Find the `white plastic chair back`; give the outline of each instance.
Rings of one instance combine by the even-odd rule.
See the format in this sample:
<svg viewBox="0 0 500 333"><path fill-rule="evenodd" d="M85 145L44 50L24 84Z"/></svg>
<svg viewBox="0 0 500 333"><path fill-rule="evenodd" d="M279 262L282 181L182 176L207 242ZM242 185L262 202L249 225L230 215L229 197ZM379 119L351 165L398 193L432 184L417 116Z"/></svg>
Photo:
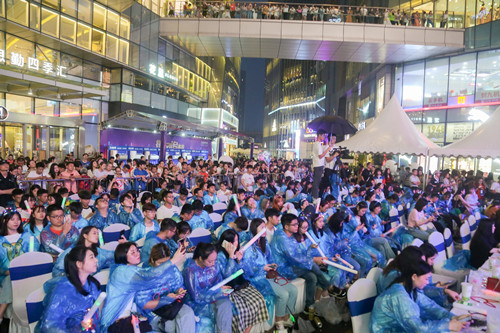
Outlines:
<svg viewBox="0 0 500 333"><path fill-rule="evenodd" d="M211 235L210 231L204 228L197 228L195 229L194 229L189 237L189 238L195 247L199 242L211 243Z"/></svg>
<svg viewBox="0 0 500 333"><path fill-rule="evenodd" d="M137 246L139 249L143 247L146 239L146 237L143 237L141 238L136 241L135 242Z"/></svg>
<svg viewBox="0 0 500 333"><path fill-rule="evenodd" d="M437 250L438 252L437 256L434 261L435 265L440 266L442 266L444 262L446 259L446 248L443 235L439 232L435 231L429 235L428 242L434 246Z"/></svg>
<svg viewBox="0 0 500 333"><path fill-rule="evenodd" d="M41 287L34 291L29 294L26 300L26 308L29 326L30 333L35 333L35 327L40 319L43 313L44 308L43 304L43 300L46 294L45 293L43 287Z"/></svg>
<svg viewBox="0 0 500 333"><path fill-rule="evenodd" d="M213 230L216 230L222 223L223 225L222 215L218 213L213 213L209 214L209 216L212 220L214 224L214 226Z"/></svg>
<svg viewBox="0 0 500 333"><path fill-rule="evenodd" d="M463 223L461 227L460 228L460 234L462 242L462 249L470 250L471 235L469 225L468 223Z"/></svg>
<svg viewBox="0 0 500 333"><path fill-rule="evenodd" d="M467 219L467 223L469 224L469 228L471 233L471 237L473 237L478 226L478 220L474 217L476 216L470 215Z"/></svg>
<svg viewBox="0 0 500 333"><path fill-rule="evenodd" d="M394 207L391 207L389 213L389 218L391 226L391 228L393 228L397 227L398 224L399 226L400 221L398 209Z"/></svg>
<svg viewBox="0 0 500 333"><path fill-rule="evenodd" d="M369 279L362 278L355 282L348 291L347 296L351 317L353 333L370 333L370 319L373 306L377 293L375 282Z"/></svg>
<svg viewBox="0 0 500 333"><path fill-rule="evenodd" d="M454 255L455 251L452 235L452 234L449 228L445 228L444 233L443 233L446 249L447 257L450 258Z"/></svg>
<svg viewBox="0 0 500 333"><path fill-rule="evenodd" d="M227 207L227 204L223 202L218 202L213 205L213 209L214 213L222 214L226 211Z"/></svg>
<svg viewBox="0 0 500 333"><path fill-rule="evenodd" d="M130 227L127 225L120 223L114 223L116 224L112 224L107 227L103 229L103 238L105 243L111 242L113 241L117 241L121 238L120 234L123 230L124 234L123 235L128 239L130 235Z"/></svg>
<svg viewBox="0 0 500 333"><path fill-rule="evenodd" d="M397 209L398 210L398 214L401 225L402 223L405 227L406 225L406 220L404 206L400 204Z"/></svg>
<svg viewBox="0 0 500 333"><path fill-rule="evenodd" d="M383 271L383 269L379 267L373 267L369 272L366 277L366 278L371 280L377 283L378 280Z"/></svg>
<svg viewBox="0 0 500 333"><path fill-rule="evenodd" d="M104 269L95 274L94 277L101 285L101 290L104 291L106 290L106 287L108 283L109 279L110 270L108 269Z"/></svg>
<svg viewBox="0 0 500 333"><path fill-rule="evenodd" d="M52 277L53 261L52 256L46 253L38 252L30 252L21 255L13 259L10 263L9 272L12 285L13 301L12 305L13 313L9 330L11 332L17 332L25 330L29 330L29 325L26 307L26 298L34 291L43 287L43 284Z"/></svg>
<svg viewBox="0 0 500 333"><path fill-rule="evenodd" d="M477 210L474 215L474 216L477 222L478 221L481 219L481 215L479 211L478 213Z"/></svg>
<svg viewBox="0 0 500 333"><path fill-rule="evenodd" d="M417 238L415 238L411 243L412 246L420 247L424 242L421 240Z"/></svg>
<svg viewBox="0 0 500 333"><path fill-rule="evenodd" d="M115 250L119 243L118 241L111 241L113 242L106 243L100 248L111 251L115 251Z"/></svg>

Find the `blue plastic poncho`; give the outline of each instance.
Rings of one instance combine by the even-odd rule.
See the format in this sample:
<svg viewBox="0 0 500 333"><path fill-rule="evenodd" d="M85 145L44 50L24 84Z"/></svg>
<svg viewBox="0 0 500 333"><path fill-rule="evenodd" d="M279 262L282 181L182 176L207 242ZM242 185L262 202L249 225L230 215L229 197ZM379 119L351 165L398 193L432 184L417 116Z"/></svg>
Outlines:
<svg viewBox="0 0 500 333"><path fill-rule="evenodd" d="M213 196L208 195L210 194L205 194L203 198L203 204L206 205L214 205L216 203L220 202L220 200L215 193Z"/></svg>
<svg viewBox="0 0 500 333"><path fill-rule="evenodd" d="M410 296L401 284L395 284L376 298L371 317L370 327L372 333L384 333L409 332L414 333L443 332L447 332L449 327L449 322L453 314L439 306L419 291L415 300Z"/></svg>
<svg viewBox="0 0 500 333"><path fill-rule="evenodd" d="M241 232L237 232L240 245L243 245L251 239L251 238L250 234L246 231L239 231ZM224 225L226 224L222 225L218 228L219 232L218 234L218 238L220 238L223 232L229 229L233 229L228 225Z"/></svg>
<svg viewBox="0 0 500 333"><path fill-rule="evenodd" d="M187 259L183 273L184 280L188 293L186 296L186 304L191 307L196 315L201 319L197 326L197 332L214 332L215 319L213 309L211 303L215 302L220 299L226 299L222 292L222 289L218 289L214 291L208 290L214 285L223 280L222 275L218 268L218 265L202 268L192 259Z"/></svg>
<svg viewBox="0 0 500 333"><path fill-rule="evenodd" d="M191 228L193 230L197 228L203 228L208 230L212 230L214 226L214 224L208 213L206 211L202 211L200 215L198 215L195 213L189 221L187 221Z"/></svg>
<svg viewBox="0 0 500 333"><path fill-rule="evenodd" d="M252 212L249 208L245 207L242 207L241 210L242 215L246 217L250 221L256 218L259 218L264 219L265 217L263 211L258 208L257 208Z"/></svg>
<svg viewBox="0 0 500 333"><path fill-rule="evenodd" d="M124 311L131 300L135 298L136 293L153 289L168 282L168 274L164 274L173 265L170 260L155 268L143 268L131 265L118 265L111 273L107 287L107 297L102 312L101 324L104 332L106 332L108 327L114 323Z"/></svg>
<svg viewBox="0 0 500 333"><path fill-rule="evenodd" d="M151 250L155 244L164 243L168 246L169 244L169 240L168 239L164 240L157 236L157 232L152 232L147 233L146 238L143 246L141 249L141 261L143 264L143 268L149 267L149 260L151 252ZM170 252L172 257L174 253L176 253L171 250L169 245Z"/></svg>
<svg viewBox="0 0 500 333"><path fill-rule="evenodd" d="M51 243L63 250L65 250L74 245L75 245L79 237L79 233L78 229L72 226L69 232L65 236L62 232L59 236L51 230L48 224L42 231L40 235L40 250L47 253L54 255L60 255L57 251L49 247Z"/></svg>
<svg viewBox="0 0 500 333"><path fill-rule="evenodd" d="M118 215L120 222L120 223L128 225L131 229L137 224L138 224L144 221L144 218L141 212L138 208L134 208L131 213L129 213L122 208L124 207L120 207L120 209Z"/></svg>
<svg viewBox="0 0 500 333"><path fill-rule="evenodd" d="M102 249L98 247L97 250L98 254L97 256L98 262L97 273L103 269L108 268L114 263L114 251L106 250L107 249ZM62 276L66 275L64 267L64 260L66 256L74 247L73 245L67 249L62 253L58 257L54 265L52 273L52 277Z"/></svg>
<svg viewBox="0 0 500 333"><path fill-rule="evenodd" d="M96 210L95 214L91 217L89 221L89 225L97 227L101 231L106 227L112 224L119 223L120 223L120 220L117 214L112 211L108 209L108 213L107 217L104 217L100 214L98 210Z"/></svg>
<svg viewBox="0 0 500 333"><path fill-rule="evenodd" d="M48 301L40 322L39 328L41 333L75 333L82 332L81 323L84 316L98 298L100 291L95 284L86 282L83 288L90 293L86 296L79 293L66 277L63 277L57 284L51 293L47 295ZM92 320L94 327L96 333L101 332L98 311L93 315Z"/></svg>
<svg viewBox="0 0 500 333"><path fill-rule="evenodd" d="M144 222L141 222L133 226L129 239L130 241L134 242L146 236L146 226ZM153 220L153 230L149 232L153 232L157 233L160 231L160 227L157 221Z"/></svg>
<svg viewBox="0 0 500 333"><path fill-rule="evenodd" d="M32 235L28 232L23 232L15 244L10 244L4 236L0 236L0 284L6 276L5 274L9 269L10 261L19 256L25 253L29 253L29 242ZM38 251L40 247L40 243L38 241L35 236L34 241L34 251Z"/></svg>
<svg viewBox="0 0 500 333"><path fill-rule="evenodd" d="M146 304L148 302L152 300L159 299L159 302L157 308L159 308L165 305L170 304L176 300L167 296L170 293L175 293L179 289L184 287L183 279L182 274L176 266L172 265L170 269L169 269L164 273L167 277L165 284L156 286L156 287L149 290L144 290L137 293L135 298L135 302L139 313L145 316L151 321L154 317L153 310L144 310L143 308Z"/></svg>
<svg viewBox="0 0 500 333"><path fill-rule="evenodd" d="M229 224L227 223L233 222L238 218L238 214L236 212L232 211L224 214L224 216L223 220L224 224Z"/></svg>
<svg viewBox="0 0 500 333"><path fill-rule="evenodd" d="M73 226L77 228L79 231L85 227L88 226L88 220L82 217L80 217L77 221L73 222Z"/></svg>
<svg viewBox="0 0 500 333"><path fill-rule="evenodd" d="M313 258L308 256L299 250L296 240L291 235L289 238L283 230L277 230L274 235L271 245L271 249L275 262L278 266L277 270L279 274L288 279L295 279L296 275L293 271L292 267L300 268L311 271L313 263Z"/></svg>

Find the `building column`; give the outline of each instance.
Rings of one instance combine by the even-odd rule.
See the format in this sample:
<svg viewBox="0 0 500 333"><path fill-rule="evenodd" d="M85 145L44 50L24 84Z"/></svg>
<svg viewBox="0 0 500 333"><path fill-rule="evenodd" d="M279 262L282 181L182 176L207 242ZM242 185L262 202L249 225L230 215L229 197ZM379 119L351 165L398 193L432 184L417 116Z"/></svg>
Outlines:
<svg viewBox="0 0 500 333"><path fill-rule="evenodd" d="M250 144L251 144L250 153L250 159L252 159L254 154L254 144L253 139Z"/></svg>
<svg viewBox="0 0 500 333"><path fill-rule="evenodd" d="M166 138L166 133L165 131L161 131L160 141L160 148L159 161L164 161L166 160L165 156L166 152L166 146L165 142Z"/></svg>
<svg viewBox="0 0 500 333"><path fill-rule="evenodd" d="M219 137L218 140L219 140L217 156L219 160L222 155L223 157L224 146L223 137Z"/></svg>

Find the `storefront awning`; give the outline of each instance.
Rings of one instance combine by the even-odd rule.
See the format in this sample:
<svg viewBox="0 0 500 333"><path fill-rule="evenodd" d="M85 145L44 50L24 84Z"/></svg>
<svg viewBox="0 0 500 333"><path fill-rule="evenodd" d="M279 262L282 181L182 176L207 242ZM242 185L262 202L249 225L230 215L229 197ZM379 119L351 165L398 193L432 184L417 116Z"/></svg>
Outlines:
<svg viewBox="0 0 500 333"><path fill-rule="evenodd" d="M127 110L101 123L101 128L117 128L141 131L150 131L167 132L170 134L180 134L192 136L206 137L211 139L226 136L244 140L254 142L253 138L238 132L190 122L183 120L150 114L145 112L141 112L132 110Z"/></svg>

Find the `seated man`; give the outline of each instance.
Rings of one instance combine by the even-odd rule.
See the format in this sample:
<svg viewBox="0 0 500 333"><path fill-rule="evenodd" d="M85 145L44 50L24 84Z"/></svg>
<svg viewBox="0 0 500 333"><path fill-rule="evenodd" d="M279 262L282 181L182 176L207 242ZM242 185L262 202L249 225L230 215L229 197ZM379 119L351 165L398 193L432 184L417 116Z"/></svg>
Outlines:
<svg viewBox="0 0 500 333"><path fill-rule="evenodd" d="M204 195L203 200L203 204L206 205L213 205L216 203L221 202L216 194L216 189L215 184L211 183L209 183L207 189L208 189L208 193Z"/></svg>
<svg viewBox="0 0 500 333"><path fill-rule="evenodd" d="M155 219L156 211L156 205L149 203L145 203L143 207L144 220L141 222L134 225L131 231L130 237L130 241L134 242L146 236L150 231L159 232L160 227Z"/></svg>
<svg viewBox="0 0 500 333"><path fill-rule="evenodd" d="M72 246L75 245L79 237L79 232L73 225L71 220L69 217L65 219L64 210L58 205L50 205L47 209L47 216L50 223L41 231L40 235L41 251L48 253L55 257L59 255L59 251L50 247L51 244L59 248L63 251Z"/></svg>
<svg viewBox="0 0 500 333"><path fill-rule="evenodd" d="M108 201L105 197L101 196L95 200L95 205L96 211L89 221L89 226L94 226L101 230L110 225L116 223L120 223L119 217L113 212L109 209L109 205Z"/></svg>
<svg viewBox="0 0 500 333"><path fill-rule="evenodd" d="M190 225L193 230L197 228L203 228L208 230L212 230L214 226L214 224L208 213L204 210L203 209L203 203L199 200L195 200L192 204L193 211L193 215L191 219L187 221Z"/></svg>
<svg viewBox="0 0 500 333"><path fill-rule="evenodd" d="M163 202L164 200L164 204L158 209L157 214L157 219L161 221L162 220L166 218L172 218L175 214L179 214L181 210L181 208L174 205L174 196L173 192L169 191L164 191L162 197Z"/></svg>
<svg viewBox="0 0 500 333"><path fill-rule="evenodd" d="M143 246L141 250L141 262L143 262L143 267L145 268L149 266L149 261L151 250L153 246L159 243L165 243L170 248L172 253L172 248L169 243L171 242L176 243L172 239L176 232L176 223L173 219L166 218L161 222L159 231L157 233L153 232L146 233L146 239Z"/></svg>
<svg viewBox="0 0 500 333"><path fill-rule="evenodd" d="M276 230L271 244L271 248L275 261L278 266L277 270L280 275L288 279L294 280L297 276L306 279L306 300L305 305L307 310L315 301L315 294L318 287L327 290L331 285L319 267L327 257L310 257L299 253L296 248L297 244L293 236L298 230L298 217L292 214L284 214L281 219L283 230Z"/></svg>
<svg viewBox="0 0 500 333"><path fill-rule="evenodd" d="M141 212L138 208L134 207L134 201L132 196L129 192L125 194L121 195L119 199L120 203L120 207L118 215L120 220L120 223L128 225L132 229L136 225L143 221L143 216Z"/></svg>

